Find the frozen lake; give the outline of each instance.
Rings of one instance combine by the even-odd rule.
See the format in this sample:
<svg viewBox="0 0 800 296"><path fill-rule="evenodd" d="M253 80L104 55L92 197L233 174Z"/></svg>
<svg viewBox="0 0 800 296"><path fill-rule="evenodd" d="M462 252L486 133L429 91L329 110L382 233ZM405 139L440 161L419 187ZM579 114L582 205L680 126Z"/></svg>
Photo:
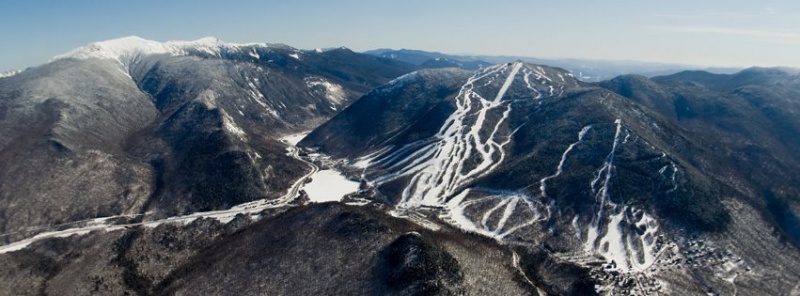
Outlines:
<svg viewBox="0 0 800 296"><path fill-rule="evenodd" d="M312 182L306 184L303 188L308 195L311 202L341 201L344 195L357 191L360 183L349 180L343 175L337 171L331 170L321 170L311 176Z"/></svg>

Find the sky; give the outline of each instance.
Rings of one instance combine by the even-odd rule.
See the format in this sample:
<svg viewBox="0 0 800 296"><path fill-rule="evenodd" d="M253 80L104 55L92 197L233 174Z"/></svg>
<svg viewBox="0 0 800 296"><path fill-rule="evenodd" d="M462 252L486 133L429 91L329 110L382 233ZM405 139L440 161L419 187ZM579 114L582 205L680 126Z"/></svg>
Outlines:
<svg viewBox="0 0 800 296"><path fill-rule="evenodd" d="M69 1L3 0L0 4L0 71L25 68L45 63L53 57L89 43L133 35L157 41L190 40L213 36L227 42L242 43L256 42L281 43L305 49L345 46L357 51L381 48L409 48L456 54L511 55L547 58L581 58L611 60L629 60L709 66L745 67L754 66L779 66L800 67L800 1L685 0L657 1L626 0L590 1L565 0L561 1L508 0L486 1L460 0L382 0L360 1L349 0L237 1L151 1L73 0Z"/></svg>

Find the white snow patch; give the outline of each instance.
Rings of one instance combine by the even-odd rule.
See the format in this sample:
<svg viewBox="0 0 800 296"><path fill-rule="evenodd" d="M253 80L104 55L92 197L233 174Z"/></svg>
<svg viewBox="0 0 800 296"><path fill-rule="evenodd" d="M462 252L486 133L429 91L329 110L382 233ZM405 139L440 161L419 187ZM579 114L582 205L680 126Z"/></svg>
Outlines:
<svg viewBox="0 0 800 296"><path fill-rule="evenodd" d="M253 47L250 52L248 52L249 55L254 58L259 59L260 59L260 55L257 52L255 47Z"/></svg>
<svg viewBox="0 0 800 296"><path fill-rule="evenodd" d="M226 131L233 135L238 137L241 141L246 139L246 133L237 125L236 124L231 116L227 114L224 110L220 110L223 116L223 126Z"/></svg>
<svg viewBox="0 0 800 296"><path fill-rule="evenodd" d="M23 71L19 70L10 70L8 71L0 72L0 78L4 78L13 76Z"/></svg>
<svg viewBox="0 0 800 296"><path fill-rule="evenodd" d="M256 103L262 106L267 112L272 114L276 117L280 117L278 113L273 109L268 106L265 102L265 97L256 85L260 81L256 78L248 78L247 85L247 89L244 90L248 93L250 99Z"/></svg>
<svg viewBox="0 0 800 296"><path fill-rule="evenodd" d="M413 71L415 72L408 73L394 79L388 82L386 87L380 88L376 90L382 93L386 93L402 87L408 82L414 79L418 76L418 71Z"/></svg>
<svg viewBox="0 0 800 296"><path fill-rule="evenodd" d="M295 59L299 60L300 58L298 54L299 53L291 53L293 54L289 54L289 56Z"/></svg>
<svg viewBox="0 0 800 296"><path fill-rule="evenodd" d="M199 94L195 100L201 103L209 110L211 110L217 108L217 103L215 93L211 90L204 90Z"/></svg>
<svg viewBox="0 0 800 296"><path fill-rule="evenodd" d="M435 231L439 231L442 227L431 221L426 217L424 215L412 210L399 210L395 209L388 213L394 217L406 219L426 228ZM415 231L411 233L416 233Z"/></svg>
<svg viewBox="0 0 800 296"><path fill-rule="evenodd" d="M370 163L368 159L361 159L352 164L350 165L356 168L363 169L365 169L369 167L371 163Z"/></svg>
<svg viewBox="0 0 800 296"><path fill-rule="evenodd" d="M308 87L312 88L316 86L321 86L325 89L326 98L330 101L335 104L339 104L343 102L345 98L345 92L343 88L338 84L330 82L322 78L310 77L305 79Z"/></svg>
<svg viewBox="0 0 800 296"><path fill-rule="evenodd" d="M350 180L337 171L331 170L320 170L311 177L312 181L303 187L311 202L341 201L344 195L357 191L359 187L359 183Z"/></svg>
<svg viewBox="0 0 800 296"><path fill-rule="evenodd" d="M606 259L614 262L617 264L617 268L624 270L629 270L629 257L623 237L622 229L620 229L624 216L624 211L621 212L610 216L610 220L607 226L607 233L601 240L599 253L603 255ZM604 248L607 243L607 250Z"/></svg>
<svg viewBox="0 0 800 296"><path fill-rule="evenodd" d="M310 133L310 131L306 131L301 133L284 136L284 137L280 139L283 142L291 145L292 146L297 146L298 143Z"/></svg>
<svg viewBox="0 0 800 296"><path fill-rule="evenodd" d="M385 147L381 149L364 156L357 158L355 162L351 164L351 166L362 169L368 168L373 162L377 158L384 155L388 151L389 151L391 147Z"/></svg>

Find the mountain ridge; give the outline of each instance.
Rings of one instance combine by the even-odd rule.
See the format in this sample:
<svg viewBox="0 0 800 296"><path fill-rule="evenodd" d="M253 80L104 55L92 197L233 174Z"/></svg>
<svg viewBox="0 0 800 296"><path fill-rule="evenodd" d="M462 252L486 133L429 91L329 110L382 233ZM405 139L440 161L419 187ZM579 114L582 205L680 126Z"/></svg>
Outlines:
<svg viewBox="0 0 800 296"><path fill-rule="evenodd" d="M398 50L383 48L384 49L368 50L363 53L384 57L396 59L419 65L427 64L437 67L443 66L438 60L444 60L447 65L460 67L473 70L494 64L520 60L531 63L559 67L568 69L582 81L591 82L598 82L611 79L619 75L632 74L638 74L652 77L670 74L687 69L706 69L722 73L731 73L738 72L742 68L732 67L709 67L670 63L646 62L638 61L567 58L542 58L526 56L500 55L457 55L413 49L402 49Z"/></svg>

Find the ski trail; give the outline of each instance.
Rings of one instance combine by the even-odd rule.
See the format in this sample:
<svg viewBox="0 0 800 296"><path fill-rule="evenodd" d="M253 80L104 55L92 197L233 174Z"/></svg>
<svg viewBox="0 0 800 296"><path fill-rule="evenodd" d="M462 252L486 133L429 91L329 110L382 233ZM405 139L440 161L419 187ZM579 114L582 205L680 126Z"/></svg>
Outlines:
<svg viewBox="0 0 800 296"><path fill-rule="evenodd" d="M519 199L517 198L513 199L512 199L506 207L502 217L501 218L496 228L496 233L500 231L505 225L507 221L511 216L516 209L517 203L518 205Z"/></svg>
<svg viewBox="0 0 800 296"><path fill-rule="evenodd" d="M569 145L562 155L558 165L555 173L551 175L545 177L540 180L540 193L542 197L546 197L546 182L551 179L555 178L559 176L563 173L563 168L567 158L568 154L573 150L575 146L583 142L583 139L586 134L592 127L591 125L586 125L588 126L584 126L578 134L578 140L575 142Z"/></svg>
<svg viewBox="0 0 800 296"><path fill-rule="evenodd" d="M657 232L659 228L656 219L639 209L624 205L619 205L610 200L610 193L609 188L615 169L615 157L618 152L619 145L623 144L630 138L630 132L625 131L626 137L622 138L623 132L622 121L618 118L615 122L616 128L611 150L602 166L596 171L594 179L590 183L590 188L594 194L596 211L586 229L586 238L584 242L584 251L593 252L602 256L607 260L616 264L616 268L624 272L641 272L646 270L654 263L657 256L656 247ZM573 226L577 233L581 233L576 216L573 221ZM629 230L632 225L644 231L641 235ZM659 173L663 176L670 165L660 168ZM677 171L677 166L670 161L673 171L673 178Z"/></svg>
<svg viewBox="0 0 800 296"><path fill-rule="evenodd" d="M512 109L512 100L507 99L508 92L517 80L538 99L545 94L537 88L550 88L550 95L554 94L553 81L541 67L527 67L522 62L503 64L483 69L475 73L459 90L454 100L455 110L447 119L435 136L427 143L417 142L375 153L358 160L359 164L369 163L369 167L377 170L390 172L375 179L376 185L402 178L408 178L408 183L403 189L397 207L406 209L414 207L447 205L454 219L460 219L459 225L466 225L490 236L503 237L525 227L549 218L551 209L532 197L524 194L503 194L490 196L496 203L476 217L474 222L465 223L471 218L455 217L475 201L463 202L470 182L494 170L505 161L507 155L505 149L512 141L512 136L521 127L516 127L509 133L506 128ZM542 183L561 174L570 151L581 141L591 127L585 127L579 134L579 139L564 152L556 173L545 178ZM498 85L495 93L487 94L483 88ZM519 222L519 215L531 215Z"/></svg>
<svg viewBox="0 0 800 296"><path fill-rule="evenodd" d="M512 83L515 77L522 66L524 64L517 62L519 63L515 63L514 67L511 72L507 77L503 85L497 95L494 101L499 102L505 94Z"/></svg>
<svg viewBox="0 0 800 296"><path fill-rule="evenodd" d="M502 207L507 205L508 204L510 200L508 199L504 199L499 202L498 202L496 206L492 208L485 213L481 222L482 225L485 230L490 230L488 224L488 222L491 217L494 213L495 212ZM498 225L498 227L496 229L500 227Z"/></svg>
<svg viewBox="0 0 800 296"><path fill-rule="evenodd" d="M530 76L532 72L526 69L523 71L524 73L523 79L526 84L527 88L533 90L533 92L537 95L533 98L535 99L540 99L542 95L541 92L532 85L530 80Z"/></svg>
<svg viewBox="0 0 800 296"><path fill-rule="evenodd" d="M446 121L435 137L436 141L398 162L396 168L402 168L397 173L378 178L383 182L411 175L408 186L404 189L399 207L415 207L421 205L441 205L462 190L469 181L484 175L498 166L506 157L504 149L510 142L510 136L503 138L499 135L512 109L510 103L502 101L523 66L522 62L511 65L500 65L478 72L463 85L455 99L456 109ZM504 73L507 73L501 87L491 100L487 100L476 91L475 84L484 78L489 85ZM502 108L502 113L499 119L493 122L488 121L488 114L498 108ZM487 128L489 132L487 136L480 133Z"/></svg>
<svg viewBox="0 0 800 296"><path fill-rule="evenodd" d="M614 168L614 160L619 142L620 142L620 136L622 128L622 124L621 119L616 119L615 122L616 126L616 130L613 142L611 151L608 155L604 166L605 170L605 176L602 187L599 192L601 200L604 203L608 201L608 188L612 176L612 172Z"/></svg>
<svg viewBox="0 0 800 296"><path fill-rule="evenodd" d="M597 204L597 211L594 216L588 230L585 248L588 251L593 251L602 247L597 247L597 244L601 243L604 237L599 237L600 227L600 223L604 216L604 211L608 202L608 186L610 182L612 174L614 158L621 133L621 119L615 120L616 130L611 150L607 156L603 165L597 172L594 179L590 183L591 189L595 196L595 200ZM608 224L608 231L611 231L612 225ZM603 178L601 188L597 187ZM615 217L608 217L613 220Z"/></svg>

